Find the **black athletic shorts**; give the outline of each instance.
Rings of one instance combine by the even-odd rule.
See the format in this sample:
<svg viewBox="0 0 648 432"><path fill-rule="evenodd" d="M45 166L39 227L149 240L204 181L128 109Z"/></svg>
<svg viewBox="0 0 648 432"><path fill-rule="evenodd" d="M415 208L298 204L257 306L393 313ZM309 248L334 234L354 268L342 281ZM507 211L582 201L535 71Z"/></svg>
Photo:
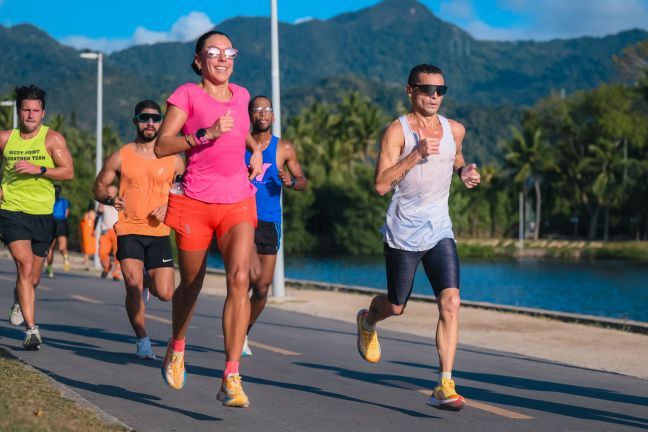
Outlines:
<svg viewBox="0 0 648 432"><path fill-rule="evenodd" d="M281 224L276 222L259 221L257 227L255 230L255 243L258 254L267 255L276 255L278 251L280 238L280 230Z"/></svg>
<svg viewBox="0 0 648 432"><path fill-rule="evenodd" d="M64 220L55 220L55 238L57 238L63 236L68 237L69 235L69 230L68 223L66 219L62 219Z"/></svg>
<svg viewBox="0 0 648 432"><path fill-rule="evenodd" d="M169 236L122 235L117 237L117 252L116 256L118 260L129 259L135 259L143 262L145 270L167 267L174 267L174 264Z"/></svg>
<svg viewBox="0 0 648 432"><path fill-rule="evenodd" d="M32 251L34 255L42 257L46 256L53 240L55 225L54 220L52 215L34 215L21 212L5 210L0 209L0 238L6 246L17 240L27 240L31 241Z"/></svg>
<svg viewBox="0 0 648 432"><path fill-rule="evenodd" d="M437 297L444 288L459 288L460 277L459 264L455 241L447 238L442 240L433 248L426 251L409 251L392 248L385 243L384 250L386 261L386 266L388 293L389 302L396 305L402 305L406 304L411 294L417 266L422 261L427 277Z"/></svg>

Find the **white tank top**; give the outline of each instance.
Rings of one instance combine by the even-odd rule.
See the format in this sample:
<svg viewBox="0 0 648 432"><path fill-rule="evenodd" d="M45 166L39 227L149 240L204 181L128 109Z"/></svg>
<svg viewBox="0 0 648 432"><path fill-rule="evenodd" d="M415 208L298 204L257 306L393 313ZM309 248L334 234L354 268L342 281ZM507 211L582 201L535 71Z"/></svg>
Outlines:
<svg viewBox="0 0 648 432"><path fill-rule="evenodd" d="M113 206L105 205L104 206L103 214L101 222L101 228L103 232L109 229L112 229L115 224L118 220L118 212Z"/></svg>
<svg viewBox="0 0 648 432"><path fill-rule="evenodd" d="M441 240L445 238L454 239L448 205L449 194L456 152L456 146L448 120L439 115L443 133L440 143L440 154L428 156L417 163L407 174L395 188L386 216L386 221L382 229L383 239L391 248L413 251L423 251L431 249ZM415 147L418 142L418 137L412 131L405 115L399 118L403 130L405 144L399 160L407 156Z"/></svg>

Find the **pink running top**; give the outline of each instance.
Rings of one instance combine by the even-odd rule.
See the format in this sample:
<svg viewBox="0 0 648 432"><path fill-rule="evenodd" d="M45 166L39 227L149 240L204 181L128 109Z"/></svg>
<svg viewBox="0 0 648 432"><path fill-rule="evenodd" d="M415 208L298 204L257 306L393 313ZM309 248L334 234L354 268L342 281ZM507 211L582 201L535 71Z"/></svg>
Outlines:
<svg viewBox="0 0 648 432"><path fill-rule="evenodd" d="M253 195L257 189L248 181L248 172L245 162L245 141L249 132L250 122L247 109L250 98L248 91L243 87L230 83L228 87L233 96L228 102L221 102L214 99L195 83L188 83L178 87L167 100L168 105L176 106L187 114L187 119L182 128L182 134L194 134L198 129L211 127L217 119L229 110L234 120L234 128L230 131L204 145L199 145L185 152L187 162L183 185L185 194L194 199L208 203L230 204L240 202Z"/></svg>

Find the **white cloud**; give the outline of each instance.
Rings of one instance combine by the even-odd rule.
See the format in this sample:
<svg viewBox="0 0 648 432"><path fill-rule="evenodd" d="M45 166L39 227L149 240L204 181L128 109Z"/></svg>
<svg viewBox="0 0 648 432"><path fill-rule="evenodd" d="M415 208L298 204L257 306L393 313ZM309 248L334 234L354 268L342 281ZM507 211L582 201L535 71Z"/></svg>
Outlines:
<svg viewBox="0 0 648 432"><path fill-rule="evenodd" d="M295 20L293 22L294 25L298 25L307 22L311 21L315 18L311 16L305 16L307 17L302 17Z"/></svg>
<svg viewBox="0 0 648 432"><path fill-rule="evenodd" d="M70 46L77 49L89 49L95 51L99 51L108 53L124 49L132 45L131 39L118 39L96 38L90 38L83 36L68 36L59 40L62 44Z"/></svg>
<svg viewBox="0 0 648 432"><path fill-rule="evenodd" d="M180 17L173 25L169 35L172 40L183 41L188 41L196 39L201 35L215 27L215 25L205 13L193 11L188 15Z"/></svg>
<svg viewBox="0 0 648 432"><path fill-rule="evenodd" d="M167 32L150 30L144 27L137 27L131 37L126 39L90 38L83 36L68 36L60 39L60 42L78 49L87 49L97 50L108 53L124 49L134 45L145 45L154 44L160 42L170 42L179 41L184 42L194 40L202 34L212 29L215 25L205 13L193 11L187 15L180 17Z"/></svg>
<svg viewBox="0 0 648 432"><path fill-rule="evenodd" d="M543 0L540 8L538 3L530 0L497 0L497 7L507 10L519 15L521 24L511 27L496 27L488 24L476 17L470 19L458 20L458 24L478 39L501 40L515 40L526 39L545 40L557 38L570 38L584 36L603 36L634 28L648 29L648 0Z"/></svg>

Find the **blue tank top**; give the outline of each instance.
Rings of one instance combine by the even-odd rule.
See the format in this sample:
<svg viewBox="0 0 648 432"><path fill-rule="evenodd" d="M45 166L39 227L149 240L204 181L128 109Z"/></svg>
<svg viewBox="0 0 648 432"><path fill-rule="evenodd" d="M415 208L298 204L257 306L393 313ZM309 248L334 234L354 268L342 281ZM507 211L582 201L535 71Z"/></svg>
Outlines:
<svg viewBox="0 0 648 432"><path fill-rule="evenodd" d="M278 137L272 136L271 140L267 148L263 152L263 169L261 173L250 182L257 188L256 195L257 216L259 220L269 222L281 222L281 207L280 203L282 183L278 175L278 170L276 158L277 151ZM249 165L252 154L249 150L246 150L245 160L247 165Z"/></svg>
<svg viewBox="0 0 648 432"><path fill-rule="evenodd" d="M64 198L56 198L53 208L53 216L55 220L65 220L67 211L69 209L70 205L69 201Z"/></svg>

